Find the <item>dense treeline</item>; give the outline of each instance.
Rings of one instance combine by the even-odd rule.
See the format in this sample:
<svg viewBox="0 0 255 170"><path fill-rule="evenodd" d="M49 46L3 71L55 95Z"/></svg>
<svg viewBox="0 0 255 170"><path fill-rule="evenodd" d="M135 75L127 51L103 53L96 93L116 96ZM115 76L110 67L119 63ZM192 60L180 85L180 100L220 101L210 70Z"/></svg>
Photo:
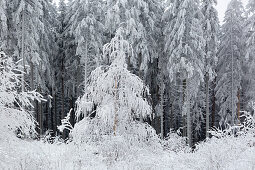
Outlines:
<svg viewBox="0 0 255 170"><path fill-rule="evenodd" d="M58 8L49 0L0 0L0 47L6 54L14 59L23 71L21 91L35 90L42 94L45 100L39 102L34 100L34 115L38 123L38 132L40 136L49 129L53 130L53 134L59 134L57 127L70 111L70 121L72 125L84 116L90 115L93 119L94 109L86 111L88 115L80 115L77 120L74 115L77 110L76 101L90 92L93 81L91 74L97 68L111 65L113 59L110 54L105 51L104 46L114 38L117 30L122 27L121 35L132 47L132 54L124 50L127 57L125 62L129 71L139 77L140 90L143 82L149 89L150 94L144 92L142 96L148 100L154 115L150 120L149 110L141 114L139 109L133 111L137 118L152 125L163 139L171 131L180 131L183 136L187 136L189 145L204 139L208 134L208 130L214 126L225 128L229 125L240 124L241 111L245 110L250 111L249 103L253 101L254 91L254 52L255 0L250 0L245 9L240 0L232 0L228 6L223 24L220 28L217 11L215 10L216 0L169 0L164 3L158 0L70 0L66 3L60 0ZM92 103L95 109L99 103ZM67 137L67 133L63 133L63 137ZM91 90L96 93L98 89Z"/></svg>

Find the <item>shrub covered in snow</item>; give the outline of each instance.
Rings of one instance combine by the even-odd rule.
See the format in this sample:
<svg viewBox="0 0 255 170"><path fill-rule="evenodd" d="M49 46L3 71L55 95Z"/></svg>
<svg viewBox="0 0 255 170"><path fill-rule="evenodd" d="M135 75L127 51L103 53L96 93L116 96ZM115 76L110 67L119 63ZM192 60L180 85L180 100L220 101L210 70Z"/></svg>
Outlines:
<svg viewBox="0 0 255 170"><path fill-rule="evenodd" d="M165 150L170 151L178 152L183 151L190 151L190 149L187 145L187 139L184 137L182 137L177 133L170 131L170 132L166 138L162 140L161 139L161 143Z"/></svg>
<svg viewBox="0 0 255 170"><path fill-rule="evenodd" d="M240 117L244 119L242 123L238 125L232 126L228 126L228 127L224 129L218 128L213 128L211 132L210 130L211 135L217 138L220 138L230 136L237 136L250 135L255 137L255 115L252 115L251 113L244 111L242 116Z"/></svg>

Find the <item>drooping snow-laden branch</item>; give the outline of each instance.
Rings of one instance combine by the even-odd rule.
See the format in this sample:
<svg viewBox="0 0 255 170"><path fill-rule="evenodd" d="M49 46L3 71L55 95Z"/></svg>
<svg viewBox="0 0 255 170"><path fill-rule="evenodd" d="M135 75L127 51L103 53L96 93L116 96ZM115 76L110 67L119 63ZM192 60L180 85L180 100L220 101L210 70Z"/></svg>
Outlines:
<svg viewBox="0 0 255 170"><path fill-rule="evenodd" d="M41 102L43 99L42 95L41 95L35 91L27 91L21 92L21 75L15 63L11 58L6 56L3 52L0 52L0 80L1 78L0 85L0 128L2 132L6 133L10 131L15 131L19 130L20 134L28 136L32 134L36 134L35 128L36 126L36 122L33 116L33 112L31 110L33 107L32 101L37 101Z"/></svg>

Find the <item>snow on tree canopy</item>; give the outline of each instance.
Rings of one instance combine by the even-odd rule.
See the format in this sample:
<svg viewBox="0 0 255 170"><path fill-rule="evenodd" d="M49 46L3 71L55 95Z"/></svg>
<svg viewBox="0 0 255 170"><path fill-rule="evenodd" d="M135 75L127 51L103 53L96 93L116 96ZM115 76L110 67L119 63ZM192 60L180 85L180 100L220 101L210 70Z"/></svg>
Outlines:
<svg viewBox="0 0 255 170"><path fill-rule="evenodd" d="M123 39L122 34L123 30L121 27L116 33L115 37L109 43L104 46L104 55L108 55L111 60L111 65L98 67L97 69L92 72L88 89L88 101L93 102L96 107L94 118L85 117L85 118L75 125L72 135L76 136L85 133L80 131L79 128L84 129L89 133L99 133L102 135L109 135L114 133L118 134L132 133L134 126L146 126L148 125L142 125L135 119L142 118L152 117L152 111L151 107L144 97L149 94L147 87L144 85L142 80L137 76L128 71L126 61L128 55L132 55L132 49L128 42ZM79 111L86 110L84 109L79 109ZM80 100L78 107L80 106L81 102ZM147 129L152 129L148 126ZM91 111L91 108L87 109ZM82 125L86 127L81 127Z"/></svg>
<svg viewBox="0 0 255 170"><path fill-rule="evenodd" d="M20 92L21 86L21 75L16 65L11 58L7 57L3 52L0 52L0 92L0 128L1 132L5 134L0 136L11 136L12 132L19 131L19 135L24 135L28 136L36 133L35 130L36 125L34 118L32 114L29 110L32 106L31 100L32 101L36 100L41 101L42 96L34 91Z"/></svg>
<svg viewBox="0 0 255 170"><path fill-rule="evenodd" d="M202 81L203 76L204 64L204 51L205 41L203 37L203 32L200 21L201 15L198 8L198 1L188 0L175 0L165 12L163 16L163 20L168 21L169 19L169 25L168 23L164 30L165 40L165 45L164 49L167 54L169 59L168 64L170 79L173 80L177 73L182 73L182 78L187 78L198 77L198 82Z"/></svg>
<svg viewBox="0 0 255 170"><path fill-rule="evenodd" d="M107 0L106 7L105 26L110 38L111 38L119 27L125 27L125 32L123 32L124 38L129 41L132 46L134 51L134 55L130 56L130 64L134 67L132 68L137 70L147 72L148 63L153 61L153 59L158 58L157 43L157 39L160 34L160 27L159 23L161 15L163 10L159 1L155 0Z"/></svg>
<svg viewBox="0 0 255 170"><path fill-rule="evenodd" d="M243 25L244 21L243 14L244 10L241 1L237 0L232 0L229 5L225 15L224 23L222 29L221 43L218 54L219 58L219 62L217 67L218 71L218 76L216 80L217 85L216 86L216 97L217 103L220 108L219 114L221 118L220 125L233 124L237 123L237 113L236 115L238 99L237 95L241 87L241 81L243 73L242 67L242 63L245 56L243 51L244 47L243 32Z"/></svg>
<svg viewBox="0 0 255 170"><path fill-rule="evenodd" d="M6 5L6 3L7 5L6 0L0 0L0 43L1 41L0 46L0 48L3 48L1 47L6 45L6 41L5 43L7 36L7 23L6 8L7 8Z"/></svg>

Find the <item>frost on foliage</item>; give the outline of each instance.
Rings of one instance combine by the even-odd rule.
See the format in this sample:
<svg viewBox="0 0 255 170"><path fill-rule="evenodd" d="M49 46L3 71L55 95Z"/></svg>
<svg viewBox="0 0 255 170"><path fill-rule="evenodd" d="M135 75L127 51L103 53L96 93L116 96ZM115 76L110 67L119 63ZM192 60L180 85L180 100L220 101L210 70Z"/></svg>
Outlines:
<svg viewBox="0 0 255 170"><path fill-rule="evenodd" d="M232 101L234 106L233 112L236 113L237 107L236 103L238 103L238 99L237 95L239 90L241 90L241 82L243 77L243 73L242 64L244 60L244 51L243 53L244 46L243 27L244 23L243 12L243 7L241 1L237 0L232 0L229 5L225 17L225 22L222 27L221 44L219 48L218 54L219 60L217 68L218 72L217 71L216 88L215 87L216 95L216 102L220 109L219 114L221 118L220 123L223 126L230 123L234 124L239 121L237 119L237 114L232 115L231 111L232 111ZM232 116L234 116L233 121L232 123Z"/></svg>
<svg viewBox="0 0 255 170"><path fill-rule="evenodd" d="M170 79L173 80L177 77L178 73L181 73L182 78L187 78L191 79L198 76L198 84L203 81L204 73L204 51L205 41L203 37L203 32L200 21L201 15L197 7L199 3L198 1L186 0L176 0L168 7L163 16L163 21L169 23L164 27L165 43L164 50L168 55L168 66Z"/></svg>
<svg viewBox="0 0 255 170"><path fill-rule="evenodd" d="M187 146L186 142L188 141L186 141L187 139L183 137L179 136L181 134L174 133L170 131L170 132L167 137L163 140L161 142L164 149L168 151L180 152L183 151L188 151L191 149Z"/></svg>
<svg viewBox="0 0 255 170"><path fill-rule="evenodd" d="M249 136L250 135L254 137L255 137L255 114L252 115L252 114L245 111L241 117L239 118L243 119L243 120L242 124L233 126L228 125L228 127L224 129L218 128L214 128L209 132L213 135L212 136L219 138L230 136L241 136L245 135Z"/></svg>
<svg viewBox="0 0 255 170"><path fill-rule="evenodd" d="M91 0L78 0L73 3L70 10L74 13L71 16L71 22L70 20L71 25L69 30L70 34L73 34L77 45L76 51L76 55L81 56L77 59L79 59L81 64L86 70L87 74L83 76L87 76L85 80L86 81L92 71L98 66L101 61L101 56L103 45L104 36L103 34L104 26L102 22L103 12L101 11L103 2L100 0L95 1ZM78 67L75 64L74 67Z"/></svg>
<svg viewBox="0 0 255 170"><path fill-rule="evenodd" d="M72 109L71 109L65 118L61 120L61 124L62 125L58 126L58 128L60 131L61 132L65 131L63 130L66 129L70 131L72 131L73 127L71 123L70 124L70 119L72 111Z"/></svg>
<svg viewBox="0 0 255 170"><path fill-rule="evenodd" d="M0 49L3 50L2 48L6 45L5 43L7 36L7 29L8 31L7 22L7 16L6 12L7 4L6 0L0 0L0 40L1 44L0 42Z"/></svg>
<svg viewBox="0 0 255 170"><path fill-rule="evenodd" d="M254 54L255 48L254 49L255 39L255 31L254 33L255 27L255 1L253 0L249 0L247 6L247 14L249 17L247 19L245 29L247 36L248 37L246 43L247 50L246 57L248 60L253 62L252 64L254 64Z"/></svg>
<svg viewBox="0 0 255 170"><path fill-rule="evenodd" d="M245 61L243 65L244 68L245 66L245 69L243 77L244 81L242 86L245 88L244 93L244 97L248 99L249 100L253 100L254 102L255 90L254 85L255 81L254 77L255 71L255 55L254 57L255 51L255 1L253 0L249 0L246 7L247 8L246 13L247 17L248 16L245 22L245 24L244 31L246 39L245 46ZM248 105L247 108L251 109Z"/></svg>
<svg viewBox="0 0 255 170"><path fill-rule="evenodd" d="M55 36L54 27L57 23L54 17L54 10L50 1L46 0L11 0L13 1L5 0L0 0L0 10L6 6L1 3L5 1L7 6L5 13L7 14L8 28L8 42L3 41L4 46L9 46L5 48L1 49L7 52L10 56L21 59L22 45L22 35L24 35L24 60L26 68L25 68L29 75L26 75L26 79L35 86L31 88L32 90L39 86L44 91L48 90L53 83L53 73L51 67L50 69L52 58L57 50L51 50L57 48L57 44L55 42ZM22 15L25 10L24 21ZM0 11L1 17L3 16ZM0 33L1 36L1 30Z"/></svg>
<svg viewBox="0 0 255 170"><path fill-rule="evenodd" d="M14 132L14 131L20 135L24 135L27 136L35 134L35 128L36 124L32 114L29 110L32 106L31 101L37 100L41 102L41 95L34 91L20 92L21 86L21 76L20 72L15 64L11 58L7 57L4 53L0 52L0 92L0 129L3 133L7 135L7 136L11 134L10 132Z"/></svg>
<svg viewBox="0 0 255 170"><path fill-rule="evenodd" d="M254 112L252 116L250 113L246 112L244 112L242 116L240 117L244 119L244 121L241 126L241 132L243 132L245 134L250 133L254 135L255 138L255 116Z"/></svg>
<svg viewBox="0 0 255 170"><path fill-rule="evenodd" d="M105 23L107 33L110 34L110 37L115 34L116 30L120 27L125 27L125 32L122 33L124 37L132 46L134 51L134 55L130 56L129 60L130 64L136 70L147 72L148 63L153 61L153 59L158 58L157 40L160 35L160 27L159 23L162 11L161 5L159 1L155 0L107 0L106 6L106 10Z"/></svg>
<svg viewBox="0 0 255 170"><path fill-rule="evenodd" d="M216 0L203 0L202 3L201 9L203 16L202 21L204 37L206 43L205 44L205 66L206 70L205 71L209 74L209 78L212 80L215 77L214 68L215 67L217 63L217 59L216 55L218 48L218 37L219 31L220 25L219 27L218 13L216 9L215 10L215 5L217 4Z"/></svg>
<svg viewBox="0 0 255 170"><path fill-rule="evenodd" d="M157 139L154 129L146 124L141 123L136 119L151 117L152 113L151 107L145 98L145 95L149 95L148 89L144 85L141 79L127 70L126 60L128 55L132 55L132 49L128 42L124 40L121 34L123 30L121 27L117 32L115 37L111 41L110 43L104 46L104 55L107 55L111 60L111 65L103 67L104 66L99 67L94 71L92 72L88 89L88 98L97 108L91 112L95 112L95 117L91 118L89 115L82 113L86 117L76 124L73 130L72 135L75 141L79 142L90 141L100 141L104 136L113 135L114 131L114 126L116 126L116 135L129 136L130 143L133 140L142 140L146 141L150 138L154 138ZM80 112L75 114L80 115ZM91 108L87 109L91 111ZM77 111L83 111L83 109ZM79 104L81 104L81 100Z"/></svg>

